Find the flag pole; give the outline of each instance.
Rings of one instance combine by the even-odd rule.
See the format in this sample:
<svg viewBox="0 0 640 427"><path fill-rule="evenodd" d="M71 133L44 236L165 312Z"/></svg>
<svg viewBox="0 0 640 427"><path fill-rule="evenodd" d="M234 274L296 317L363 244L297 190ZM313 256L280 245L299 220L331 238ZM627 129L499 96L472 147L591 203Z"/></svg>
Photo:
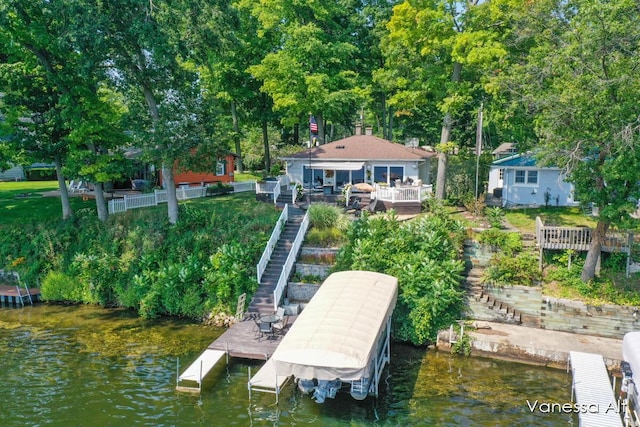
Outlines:
<svg viewBox="0 0 640 427"><path fill-rule="evenodd" d="M478 200L479 194L479 161L482 148L482 136L483 114L483 103L481 103L480 108L478 114L478 120L476 134L476 165L475 188L475 199Z"/></svg>

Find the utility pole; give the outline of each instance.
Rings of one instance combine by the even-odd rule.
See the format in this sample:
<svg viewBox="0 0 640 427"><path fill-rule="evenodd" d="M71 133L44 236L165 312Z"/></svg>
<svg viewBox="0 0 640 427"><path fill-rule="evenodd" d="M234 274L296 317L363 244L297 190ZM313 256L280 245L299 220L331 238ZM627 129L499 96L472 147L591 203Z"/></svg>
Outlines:
<svg viewBox="0 0 640 427"><path fill-rule="evenodd" d="M475 188L475 199L478 200L479 194L479 161L482 149L482 134L483 112L483 104L482 102L478 114L478 118L476 134L476 165Z"/></svg>

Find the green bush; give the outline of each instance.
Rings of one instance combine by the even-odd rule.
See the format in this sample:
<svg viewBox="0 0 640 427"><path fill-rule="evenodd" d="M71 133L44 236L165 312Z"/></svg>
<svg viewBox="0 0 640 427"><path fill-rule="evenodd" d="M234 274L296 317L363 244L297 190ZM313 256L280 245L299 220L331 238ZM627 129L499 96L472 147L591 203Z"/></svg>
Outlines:
<svg viewBox="0 0 640 427"><path fill-rule="evenodd" d="M486 268L483 277L483 282L496 286L513 285L533 286L538 285L542 277L539 270L537 258L531 253L526 252L515 255L504 253L498 254L491 259L489 267Z"/></svg>
<svg viewBox="0 0 640 427"><path fill-rule="evenodd" d="M491 228L501 229L505 214L502 208L498 207L488 207L484 209L485 216Z"/></svg>
<svg viewBox="0 0 640 427"><path fill-rule="evenodd" d="M477 239L479 243L490 246L495 251L499 250L509 255L511 255L522 250L523 248L522 238L520 234L516 232L507 232L499 230L495 228L491 228L480 233Z"/></svg>
<svg viewBox="0 0 640 427"><path fill-rule="evenodd" d="M49 272L43 280L40 288L41 292L41 296L44 301L61 302L88 303L95 303L91 295L90 289L72 276L67 275L61 272Z"/></svg>
<svg viewBox="0 0 640 427"><path fill-rule="evenodd" d="M310 246L321 247L332 247L339 246L344 240L344 234L338 229L334 227L330 228L322 228L324 229L313 228L309 229L305 237L305 244Z"/></svg>
<svg viewBox="0 0 640 427"><path fill-rule="evenodd" d="M394 315L393 334L395 339L421 345L432 342L440 329L447 328L460 317L464 306L464 292L460 286L463 264L460 259L464 230L460 223L450 220L447 215L426 215L401 224L393 214L387 218L365 215L353 223L347 234L347 242L338 253L335 270L364 270L381 272L397 277L399 282L399 297Z"/></svg>

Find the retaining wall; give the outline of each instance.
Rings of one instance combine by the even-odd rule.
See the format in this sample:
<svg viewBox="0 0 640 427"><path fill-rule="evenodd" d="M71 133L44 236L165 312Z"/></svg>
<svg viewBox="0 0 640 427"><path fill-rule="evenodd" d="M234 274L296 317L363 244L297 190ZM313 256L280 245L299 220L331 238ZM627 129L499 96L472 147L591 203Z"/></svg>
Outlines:
<svg viewBox="0 0 640 427"><path fill-rule="evenodd" d="M539 287L507 286L501 288L493 287L486 287L485 291L497 299L522 312L522 322L523 326L538 327L544 329L613 338L622 338L626 332L640 330L640 313L636 307L609 305L590 305L582 302L545 296ZM469 301L470 317L490 321L502 321L502 313L490 309L479 302Z"/></svg>

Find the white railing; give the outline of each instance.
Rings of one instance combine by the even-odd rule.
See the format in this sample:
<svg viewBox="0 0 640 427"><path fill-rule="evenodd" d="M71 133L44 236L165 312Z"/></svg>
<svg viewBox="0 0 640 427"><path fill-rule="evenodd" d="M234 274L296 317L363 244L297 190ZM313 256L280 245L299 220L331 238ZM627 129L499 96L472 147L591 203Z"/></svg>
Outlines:
<svg viewBox="0 0 640 427"><path fill-rule="evenodd" d="M282 271L276 286L273 292L274 307L274 311L277 311L279 303L296 260L297 254L300 249L309 226L309 215L307 210L293 243L288 256L283 266Z"/></svg>
<svg viewBox="0 0 640 427"><path fill-rule="evenodd" d="M430 196L432 191L432 186L430 185L415 187L410 186L404 187L381 187L376 184L375 186L375 190L372 194L372 199L377 199L394 203L399 202L421 202Z"/></svg>
<svg viewBox="0 0 640 427"><path fill-rule="evenodd" d="M254 180L250 180L252 181L236 182L231 183L234 189L234 193L253 191L255 191L256 187L256 181Z"/></svg>
<svg viewBox="0 0 640 427"><path fill-rule="evenodd" d="M124 212L131 209L153 206L158 204L167 202L167 190L154 190L153 193L134 195L125 195L121 198L117 199L113 199L108 202L108 206L109 214ZM206 187L202 186L195 187L176 188L176 196L178 200L184 200L204 197L206 194Z"/></svg>
<svg viewBox="0 0 640 427"><path fill-rule="evenodd" d="M273 230L269 240L257 265L257 280L260 285L262 276L263 275L269 261L272 253L278 242L281 233L284 228L286 223L288 219L288 205L285 206Z"/></svg>
<svg viewBox="0 0 640 427"><path fill-rule="evenodd" d="M256 183L256 194L273 194L273 200L275 204L277 200L281 193L281 184L279 180L276 181L272 181L260 182Z"/></svg>

